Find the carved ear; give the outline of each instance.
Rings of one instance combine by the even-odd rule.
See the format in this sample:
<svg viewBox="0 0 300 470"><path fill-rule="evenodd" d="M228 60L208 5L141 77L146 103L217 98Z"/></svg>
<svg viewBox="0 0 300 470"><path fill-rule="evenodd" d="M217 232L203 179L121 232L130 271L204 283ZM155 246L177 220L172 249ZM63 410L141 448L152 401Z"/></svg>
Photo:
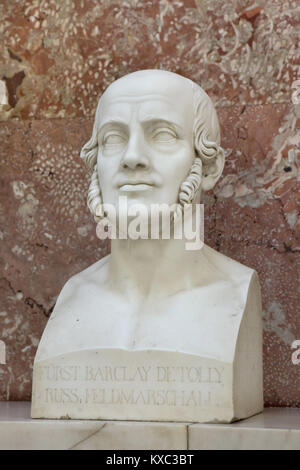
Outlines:
<svg viewBox="0 0 300 470"><path fill-rule="evenodd" d="M202 169L202 177L201 188L203 191L207 191L213 188L222 174L225 162L225 157L223 149L219 148L217 155L213 158L211 163L207 162L204 163Z"/></svg>

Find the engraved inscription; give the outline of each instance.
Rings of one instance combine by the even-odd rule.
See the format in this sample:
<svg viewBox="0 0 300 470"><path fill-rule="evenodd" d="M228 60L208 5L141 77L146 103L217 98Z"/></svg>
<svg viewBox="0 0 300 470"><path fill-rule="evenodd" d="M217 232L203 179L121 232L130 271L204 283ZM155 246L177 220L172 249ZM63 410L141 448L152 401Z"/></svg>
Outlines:
<svg viewBox="0 0 300 470"><path fill-rule="evenodd" d="M221 383L222 370L215 367L198 367L176 366L144 366L133 368L126 366L105 366L101 367L85 366L84 368L79 366L64 366L48 365L38 367L38 379L45 378L49 381L73 381L82 380L86 381L115 382L147 382L150 380L158 382L195 383Z"/></svg>
<svg viewBox="0 0 300 470"><path fill-rule="evenodd" d="M67 365L63 366L52 364L38 366L36 380L43 382L44 386L40 388L39 401L50 404L129 405L156 406L180 406L184 407L211 406L220 406L220 400L218 394L224 386L223 367L147 365L133 367L126 365ZM65 383L65 387L60 386Z"/></svg>
<svg viewBox="0 0 300 470"><path fill-rule="evenodd" d="M106 389L86 388L83 394L78 389L64 388L45 388L45 403L87 403L101 405L111 405L115 404L122 405L174 406L199 406L211 404L211 392L176 390L153 390L137 391L133 389L128 390L118 389Z"/></svg>

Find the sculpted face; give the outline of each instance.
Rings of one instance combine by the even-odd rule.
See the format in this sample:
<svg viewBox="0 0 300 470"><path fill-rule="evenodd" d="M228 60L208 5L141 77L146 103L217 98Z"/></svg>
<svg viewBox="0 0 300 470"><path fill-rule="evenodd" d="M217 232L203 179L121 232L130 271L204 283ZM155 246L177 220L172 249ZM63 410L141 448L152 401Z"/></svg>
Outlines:
<svg viewBox="0 0 300 470"><path fill-rule="evenodd" d="M193 99L192 88L188 82L179 76L164 72L160 74L139 73L124 77L114 83L107 89L102 98L98 119L98 155L97 159L98 173L101 186L103 202L118 205L119 196L127 196L128 205L136 203L142 203L146 205L153 203L161 203L172 204L178 202L178 194L180 186L188 174L194 159L193 130Z"/></svg>

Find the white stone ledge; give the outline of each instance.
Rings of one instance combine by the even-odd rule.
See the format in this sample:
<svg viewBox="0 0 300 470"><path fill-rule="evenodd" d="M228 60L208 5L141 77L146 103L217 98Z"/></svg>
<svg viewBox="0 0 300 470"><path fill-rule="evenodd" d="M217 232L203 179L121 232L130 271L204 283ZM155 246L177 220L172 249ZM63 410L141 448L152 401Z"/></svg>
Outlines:
<svg viewBox="0 0 300 470"><path fill-rule="evenodd" d="M203 424L115 421L59 420L30 419L30 402L0 402L0 450L43 449L132 450L178 450L235 449L291 449L300 450L300 409L292 408L266 408L263 413L242 421L231 424Z"/></svg>

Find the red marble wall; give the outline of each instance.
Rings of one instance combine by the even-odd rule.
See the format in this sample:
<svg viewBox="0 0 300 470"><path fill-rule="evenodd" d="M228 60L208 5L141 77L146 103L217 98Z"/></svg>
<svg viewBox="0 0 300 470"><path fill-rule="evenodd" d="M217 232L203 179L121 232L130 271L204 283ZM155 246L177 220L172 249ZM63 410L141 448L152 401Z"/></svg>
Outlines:
<svg viewBox="0 0 300 470"><path fill-rule="evenodd" d="M228 157L223 176L215 189L205 195L206 241L212 247L258 271L262 287L264 326L264 381L266 406L300 406L300 366L291 363L292 341L300 339L299 292L299 139L300 94L292 86L299 77L299 8L296 1L280 0L234 0L225 2L220 0L35 0L0 0L0 136L0 339L6 343L7 363L0 366L0 400L30 400L32 365L39 340L63 284L69 277L108 253L110 247L96 239L95 226L86 207L87 173L79 157L80 148L90 135L93 115L99 95L114 79L138 69L161 68L182 74L201 84L215 102L222 127L222 143Z"/></svg>

